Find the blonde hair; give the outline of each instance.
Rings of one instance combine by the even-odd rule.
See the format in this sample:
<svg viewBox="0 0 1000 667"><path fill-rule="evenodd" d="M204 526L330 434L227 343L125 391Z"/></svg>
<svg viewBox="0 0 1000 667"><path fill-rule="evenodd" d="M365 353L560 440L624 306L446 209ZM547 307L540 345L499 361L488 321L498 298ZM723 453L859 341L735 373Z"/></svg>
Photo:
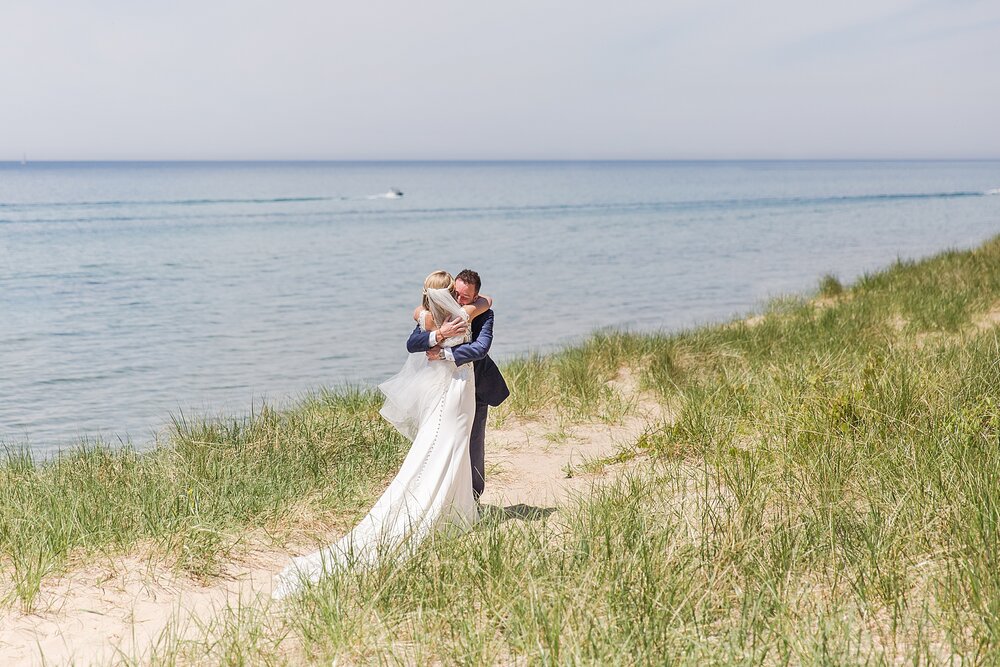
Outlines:
<svg viewBox="0 0 1000 667"><path fill-rule="evenodd" d="M439 270L433 272L427 276L424 282L424 289L422 301L424 309L430 310L430 306L426 290L429 289L447 289L453 292L455 283L451 274L443 270Z"/></svg>

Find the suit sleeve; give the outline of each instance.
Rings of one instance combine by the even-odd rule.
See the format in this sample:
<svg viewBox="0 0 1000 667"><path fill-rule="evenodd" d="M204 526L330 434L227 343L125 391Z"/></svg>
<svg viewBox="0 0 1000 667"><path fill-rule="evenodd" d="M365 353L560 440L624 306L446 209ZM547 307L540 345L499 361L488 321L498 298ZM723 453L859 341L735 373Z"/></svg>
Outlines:
<svg viewBox="0 0 1000 667"><path fill-rule="evenodd" d="M428 332L422 331L418 324L410 335L407 341L407 349L409 353L424 352L428 351L430 349L429 342L430 337Z"/></svg>
<svg viewBox="0 0 1000 667"><path fill-rule="evenodd" d="M452 350L456 364L460 366L468 362L477 361L486 357L491 347L493 335L494 314L491 308L485 312L482 316L484 318L483 325L478 335L471 342L455 346Z"/></svg>

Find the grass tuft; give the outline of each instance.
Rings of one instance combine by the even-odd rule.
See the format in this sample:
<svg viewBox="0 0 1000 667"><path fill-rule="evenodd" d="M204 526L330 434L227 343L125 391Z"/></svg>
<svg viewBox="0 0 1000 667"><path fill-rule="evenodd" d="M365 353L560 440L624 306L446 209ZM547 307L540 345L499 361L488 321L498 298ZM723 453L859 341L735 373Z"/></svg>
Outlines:
<svg viewBox="0 0 1000 667"><path fill-rule="evenodd" d="M826 298L835 298L841 296L845 290L841 282L835 275L830 274L826 274L820 279L819 286L819 296Z"/></svg>

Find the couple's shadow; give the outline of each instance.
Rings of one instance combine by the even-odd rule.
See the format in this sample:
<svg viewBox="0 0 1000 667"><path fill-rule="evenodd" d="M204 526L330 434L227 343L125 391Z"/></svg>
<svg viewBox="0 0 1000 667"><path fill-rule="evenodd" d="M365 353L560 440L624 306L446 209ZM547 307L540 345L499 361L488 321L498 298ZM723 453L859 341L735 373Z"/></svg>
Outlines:
<svg viewBox="0 0 1000 667"><path fill-rule="evenodd" d="M481 520L499 523L511 520L518 519L525 521L537 521L545 518L558 510L553 507L538 507L519 503L505 507L485 504L480 506Z"/></svg>

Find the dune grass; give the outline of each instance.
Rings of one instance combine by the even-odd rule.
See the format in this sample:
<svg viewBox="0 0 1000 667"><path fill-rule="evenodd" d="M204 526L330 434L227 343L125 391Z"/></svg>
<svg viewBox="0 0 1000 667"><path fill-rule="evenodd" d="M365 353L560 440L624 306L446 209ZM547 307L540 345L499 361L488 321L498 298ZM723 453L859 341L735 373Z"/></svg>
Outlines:
<svg viewBox="0 0 1000 667"><path fill-rule="evenodd" d="M327 521L340 515L350 517L368 502L381 480L394 469L404 452L404 441L377 416L380 403L372 392L348 390L337 393L326 392L307 398L293 409L279 413L266 407L245 418L233 420L176 420L168 443L142 454L130 448L116 449L100 444L84 445L44 462L35 462L25 450L8 450L0 471L0 564L10 572L13 596L27 609L31 609L43 577L66 566L68 560L125 552L144 544L157 558L166 558L191 575L206 579L217 573L220 561L248 528L280 526L286 514L294 510L301 523L318 516Z"/></svg>
<svg viewBox="0 0 1000 667"><path fill-rule="evenodd" d="M948 252L920 262L901 262L848 286L824 276L816 298L780 298L754 318L674 334L646 335L604 332L561 354L515 360L504 368L514 394L495 418L620 419L630 404L610 382L627 366L647 393L675 407L673 420L650 425L614 462L631 461L627 474L558 510L523 519L492 507L474 532L430 540L410 559L369 570L335 574L288 603L265 610L233 609L193 642L168 635L147 659L168 664L191 661L297 664L303 662L634 664L673 662L696 664L992 664L1000 660L1000 335L1000 237L970 252ZM318 396L285 413L265 411L245 420L179 425L169 444L147 454L90 447L42 465L14 452L0 471L0 553L12 563L18 599L29 605L41 576L64 565L70 554L123 550L150 540L184 569L208 578L240 530L301 520L303 505L327 519L336 511L349 520L362 511L402 455L402 443L377 418L378 399L368 392Z"/></svg>
<svg viewBox="0 0 1000 667"><path fill-rule="evenodd" d="M405 455L407 442L378 415L382 395L373 390L348 389L305 397L298 405L281 413L265 406L249 416L235 419L176 418L166 443L144 452L98 443L84 444L37 463L26 449L6 449L0 459L0 575L5 569L9 583L6 599L32 611L43 578L63 570L70 561L128 552L141 546L153 558L167 560L188 574L207 580L219 573L220 564L248 530L263 528L271 533L316 523L351 522L364 511ZM558 360L535 358L511 363L508 374L514 387L531 385L531 369L538 364L557 373L560 391L546 406L558 406L568 420L599 416L607 421L627 412L629 406L604 384L615 373L608 364L598 369L581 351L569 350ZM536 415L536 406L515 401L500 417ZM525 388L521 395L538 396ZM5 579L0 576L0 596Z"/></svg>
<svg viewBox="0 0 1000 667"><path fill-rule="evenodd" d="M413 560L375 572L337 574L302 596L287 620L290 635L308 660L475 663L523 660L530 664L640 664L672 662L695 664L992 664L1000 660L1000 340L997 327L977 324L985 313L1000 313L1000 240L971 252L949 252L926 261L901 263L815 301L794 298L777 301L759 318L665 336L597 335L580 348L547 359L522 361L533 377L518 399L531 406L556 400L570 409L600 401L588 379L608 377L622 360L642 375L646 389L683 406L674 422L652 426L631 451L641 462L631 473L539 522L516 522L495 516L463 539L438 541Z"/></svg>

